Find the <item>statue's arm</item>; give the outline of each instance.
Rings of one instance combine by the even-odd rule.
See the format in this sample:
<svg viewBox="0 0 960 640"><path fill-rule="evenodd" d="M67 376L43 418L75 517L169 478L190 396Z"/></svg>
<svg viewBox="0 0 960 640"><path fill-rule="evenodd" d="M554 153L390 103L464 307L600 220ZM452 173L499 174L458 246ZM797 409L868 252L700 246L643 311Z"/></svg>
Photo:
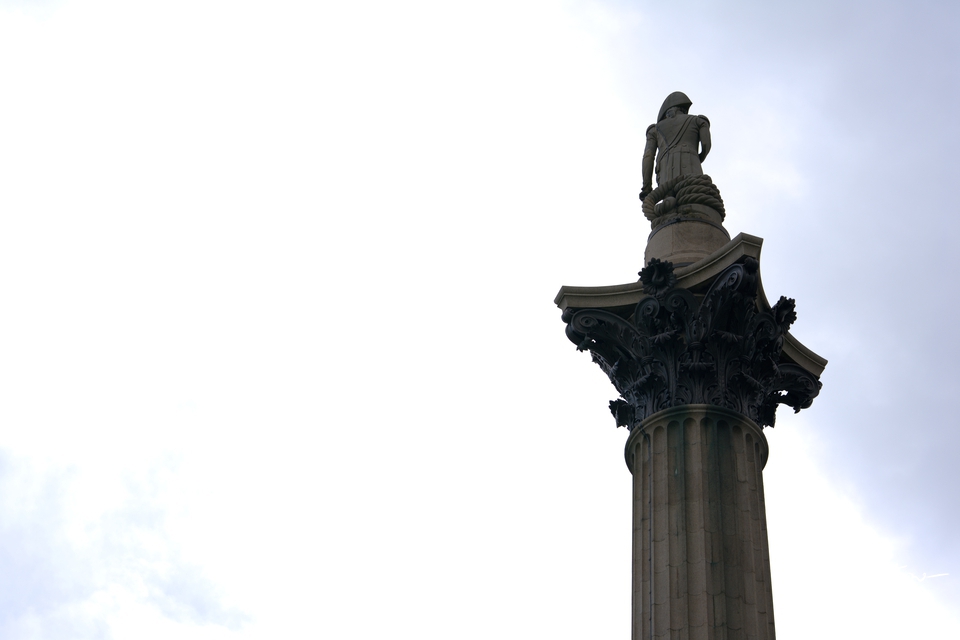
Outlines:
<svg viewBox="0 0 960 640"><path fill-rule="evenodd" d="M641 194L641 200L652 191L652 179L657 148L657 142L655 130L655 125L650 125L647 130L647 137L642 162L642 170L643 184Z"/></svg>
<svg viewBox="0 0 960 640"><path fill-rule="evenodd" d="M701 163L705 160L711 148L710 122L705 116L699 116L700 122L699 136L700 138L701 151L699 155L699 159Z"/></svg>

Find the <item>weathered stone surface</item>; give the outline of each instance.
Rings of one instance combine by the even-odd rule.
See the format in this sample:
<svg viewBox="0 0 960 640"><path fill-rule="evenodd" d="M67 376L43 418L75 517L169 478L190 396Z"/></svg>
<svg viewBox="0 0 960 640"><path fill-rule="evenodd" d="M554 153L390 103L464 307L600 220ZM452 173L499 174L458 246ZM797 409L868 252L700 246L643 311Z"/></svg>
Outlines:
<svg viewBox="0 0 960 640"><path fill-rule="evenodd" d="M768 450L761 428L774 425L777 406L784 403L797 411L809 407L821 388L819 377L827 362L798 342L787 330L796 318L793 300L783 297L770 306L764 294L758 267L762 240L742 233L732 240L723 225L726 213L720 191L701 167L712 145L708 118L689 114L690 99L678 91L666 98L655 123L648 128L643 163L642 212L651 223L639 282L605 287L562 287L556 299L570 340L582 351L589 351L621 396L609 404L617 425L630 430L624 455L633 476L633 639L708 640L775 639L762 476Z"/></svg>
<svg viewBox="0 0 960 640"><path fill-rule="evenodd" d="M642 163L643 184L640 194L643 213L651 222L652 230L645 252L645 264L654 258L672 262L678 266L694 263L720 247L730 238L722 225L725 209L719 190L710 177L703 174L702 165L711 149L710 121L703 115L689 115L690 99L680 91L667 96L659 112L657 122L648 128ZM655 171L658 186L653 189L652 178Z"/></svg>
<svg viewBox="0 0 960 640"><path fill-rule="evenodd" d="M724 246L695 264L675 269L677 287L685 288L697 294L702 294L720 273L734 264L741 263L748 257L760 260L763 239L742 232ZM640 280L624 284L603 286L562 286L554 301L562 311L585 309L601 309L627 319L634 310L638 302L647 295L643 289L643 284ZM783 350L783 359L798 365L815 376L819 376L828 362L805 346L789 333L784 335ZM760 311L768 311L771 307L763 291L762 278L757 279L757 306Z"/></svg>
<svg viewBox="0 0 960 640"><path fill-rule="evenodd" d="M581 350L588 350L621 395L609 405L618 425L629 429L660 410L684 404L709 404L735 410L762 426L773 426L777 405L786 403L797 411L809 407L821 387L817 375L781 358L787 329L796 318L793 300L783 297L767 311L759 306L759 262L748 256L721 272L701 295L679 286L672 264L654 260L640 272L644 294L627 318L603 309L565 309L562 319L567 323L567 336Z"/></svg>
<svg viewBox="0 0 960 640"><path fill-rule="evenodd" d="M700 261L724 246L730 241L729 235L720 222L709 219L700 219L681 216L667 218L654 228L649 237L644 255L644 265L655 259L672 262L676 267L686 266Z"/></svg>
<svg viewBox="0 0 960 640"><path fill-rule="evenodd" d="M717 640L738 637L771 640L775 638L769 560L761 473L768 455L767 442L758 425L732 410L699 404L671 408L652 415L631 432L624 452L633 476L634 514L634 593L633 638L695 638ZM658 508L666 495L684 507L676 510Z"/></svg>
<svg viewBox="0 0 960 640"><path fill-rule="evenodd" d="M684 176L698 176L703 174L702 164L711 149L710 122L705 116L688 114L692 102L683 92L674 92L666 98L659 112L657 122L647 128L647 138L642 162L643 184L640 198L644 199L652 190L652 178L655 170L658 184Z"/></svg>

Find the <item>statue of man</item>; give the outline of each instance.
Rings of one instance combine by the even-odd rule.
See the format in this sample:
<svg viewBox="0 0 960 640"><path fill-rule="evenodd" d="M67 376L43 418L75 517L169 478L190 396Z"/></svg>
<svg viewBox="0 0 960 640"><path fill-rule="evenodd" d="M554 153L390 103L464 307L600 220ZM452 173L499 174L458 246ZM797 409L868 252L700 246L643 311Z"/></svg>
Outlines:
<svg viewBox="0 0 960 640"><path fill-rule="evenodd" d="M689 176L704 175L701 164L705 159L711 147L709 120L704 116L689 115L688 111L693 102L682 92L674 92L667 97L660 109L657 123L647 128L647 139L642 161L643 183L640 199L645 198L653 189L651 183L654 167L654 159L656 155L656 172L658 185L680 175Z"/></svg>

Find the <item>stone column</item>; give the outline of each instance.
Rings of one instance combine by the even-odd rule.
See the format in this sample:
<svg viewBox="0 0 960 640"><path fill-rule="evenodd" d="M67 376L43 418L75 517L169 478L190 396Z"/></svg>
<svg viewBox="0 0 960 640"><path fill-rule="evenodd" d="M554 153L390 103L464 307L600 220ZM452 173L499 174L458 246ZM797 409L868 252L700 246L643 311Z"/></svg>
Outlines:
<svg viewBox="0 0 960 640"><path fill-rule="evenodd" d="M768 453L767 441L756 423L729 409L704 404L673 407L652 415L632 431L626 446L627 463L633 473L633 639L710 640L758 639L771 640L775 638L762 474Z"/></svg>
<svg viewBox="0 0 960 640"><path fill-rule="evenodd" d="M634 479L633 640L771 640L775 638L762 476L769 449L761 429L775 424L777 406L786 405L797 412L810 406L821 390L820 374L827 363L787 333L796 316L794 300L784 297L770 306L760 288L759 260L742 235L730 245L695 264L676 271L671 263L653 258L640 273L642 293L636 285L562 289L559 298L568 337L581 351L588 351L620 395L609 404L617 425L630 429L625 455Z"/></svg>

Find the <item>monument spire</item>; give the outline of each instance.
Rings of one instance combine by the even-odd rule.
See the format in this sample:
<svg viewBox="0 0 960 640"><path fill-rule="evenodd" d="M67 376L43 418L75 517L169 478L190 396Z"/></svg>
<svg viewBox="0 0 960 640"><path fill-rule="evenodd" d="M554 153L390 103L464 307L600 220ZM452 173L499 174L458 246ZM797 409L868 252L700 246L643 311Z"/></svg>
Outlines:
<svg viewBox="0 0 960 640"><path fill-rule="evenodd" d="M784 297L769 305L760 280L760 238L741 233L731 240L722 223L726 214L719 191L701 167L710 149L709 119L687 114L692 101L679 91L666 98L655 123L648 128L643 163L642 212L652 222L639 282L599 287L562 287L555 301L561 309L567 335L580 351L588 351L620 394L609 406L617 425L629 429L624 458L633 477L633 638L706 639L775 638L774 620L762 472L769 453L763 429L774 426L777 407L782 404L798 411L809 407L821 389L819 378L827 362L798 342L788 331L797 317L794 300ZM655 169L659 186L651 187Z"/></svg>

